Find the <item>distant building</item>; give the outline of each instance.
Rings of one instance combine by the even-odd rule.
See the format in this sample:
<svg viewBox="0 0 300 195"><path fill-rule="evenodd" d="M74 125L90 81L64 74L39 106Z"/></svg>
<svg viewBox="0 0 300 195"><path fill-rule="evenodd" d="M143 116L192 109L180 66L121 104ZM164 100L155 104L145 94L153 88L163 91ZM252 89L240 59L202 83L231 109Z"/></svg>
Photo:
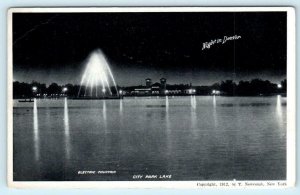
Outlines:
<svg viewBox="0 0 300 195"><path fill-rule="evenodd" d="M146 87L150 88L152 84L152 82L150 78L147 78L146 81Z"/></svg>
<svg viewBox="0 0 300 195"><path fill-rule="evenodd" d="M190 95L196 94L196 90L193 88L188 88L190 89L186 89L185 88L184 93Z"/></svg>
<svg viewBox="0 0 300 195"><path fill-rule="evenodd" d="M196 90L197 89L193 88L192 83L190 83L189 88L185 89L184 92L186 94L191 95L196 94Z"/></svg>
<svg viewBox="0 0 300 195"><path fill-rule="evenodd" d="M147 78L146 80L145 78L145 86L141 85L139 86L125 87L123 93L125 95L143 96L154 95L191 95L196 94L196 90L192 85L191 83L186 85L181 84L179 85L167 85L167 79L165 78L161 78L160 81L153 84L151 78Z"/></svg>
<svg viewBox="0 0 300 195"><path fill-rule="evenodd" d="M183 90L182 87L181 87L177 85L167 85L166 88L167 94L170 95L176 95L183 94Z"/></svg>
<svg viewBox="0 0 300 195"><path fill-rule="evenodd" d="M160 91L160 85L161 87L160 83L154 83L151 87L152 94L155 95L153 94L159 95Z"/></svg>
<svg viewBox="0 0 300 195"><path fill-rule="evenodd" d="M133 90L131 94L138 95L151 95L151 88L143 87L138 87L140 88L135 88L134 91Z"/></svg>

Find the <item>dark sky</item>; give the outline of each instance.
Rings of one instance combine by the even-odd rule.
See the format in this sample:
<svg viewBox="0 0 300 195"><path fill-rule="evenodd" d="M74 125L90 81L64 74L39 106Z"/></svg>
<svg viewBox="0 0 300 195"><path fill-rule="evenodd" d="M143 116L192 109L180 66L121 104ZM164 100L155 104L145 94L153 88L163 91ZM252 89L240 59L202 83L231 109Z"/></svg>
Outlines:
<svg viewBox="0 0 300 195"><path fill-rule="evenodd" d="M286 12L277 12L217 13L212 13L14 13L13 18L13 52L14 80L30 82L34 80L48 84L55 82L62 84L69 83L79 83L85 66L84 62L90 53L95 49L100 48L105 54L109 62L117 83L122 86L143 84L146 77L152 78L154 82L161 77L167 78L169 83L192 83L196 85L207 85L227 79L239 80L243 79L247 80L257 77L277 82L286 77ZM224 44L215 44L209 49L202 50L203 43L215 39L239 34L240 39L233 41L229 41Z"/></svg>

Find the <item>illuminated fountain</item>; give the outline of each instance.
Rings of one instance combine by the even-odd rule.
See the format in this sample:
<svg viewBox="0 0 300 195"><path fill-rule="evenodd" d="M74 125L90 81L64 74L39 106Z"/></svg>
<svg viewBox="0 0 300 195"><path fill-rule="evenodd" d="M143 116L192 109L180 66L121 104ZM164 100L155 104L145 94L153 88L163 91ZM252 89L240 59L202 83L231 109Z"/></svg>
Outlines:
<svg viewBox="0 0 300 195"><path fill-rule="evenodd" d="M100 49L95 49L89 56L86 63L86 68L82 76L80 87L78 94L78 97L84 92L83 96L86 97L98 98L105 97L110 97L114 95L118 96L119 96L115 81L111 70L104 54ZM113 93L110 87L114 87L115 91L113 95Z"/></svg>

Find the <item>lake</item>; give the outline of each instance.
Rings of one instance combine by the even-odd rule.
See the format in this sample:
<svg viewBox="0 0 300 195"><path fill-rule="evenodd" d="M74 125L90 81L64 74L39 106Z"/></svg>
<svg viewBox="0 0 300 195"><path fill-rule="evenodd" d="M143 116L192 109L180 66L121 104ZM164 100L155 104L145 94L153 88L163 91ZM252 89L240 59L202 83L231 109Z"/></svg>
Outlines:
<svg viewBox="0 0 300 195"><path fill-rule="evenodd" d="M180 96L170 97L128 97L121 100L102 100L38 99L31 103L21 103L14 99L13 118L13 168L15 181L70 181L135 180L133 175L171 175L171 180L286 180L286 98L281 96L261 97ZM81 171L96 171L96 174L79 174Z"/></svg>

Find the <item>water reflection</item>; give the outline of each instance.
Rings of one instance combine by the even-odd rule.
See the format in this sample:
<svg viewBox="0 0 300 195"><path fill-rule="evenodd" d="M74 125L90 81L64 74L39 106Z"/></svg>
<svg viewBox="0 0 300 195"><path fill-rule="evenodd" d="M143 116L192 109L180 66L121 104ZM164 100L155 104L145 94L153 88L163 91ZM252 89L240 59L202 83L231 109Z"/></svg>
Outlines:
<svg viewBox="0 0 300 195"><path fill-rule="evenodd" d="M216 97L214 94L213 99L213 116L215 128L218 124L217 113L216 109L217 109Z"/></svg>
<svg viewBox="0 0 300 195"><path fill-rule="evenodd" d="M197 103L196 102L196 98L193 94L191 97L191 107L194 109L196 109Z"/></svg>
<svg viewBox="0 0 300 195"><path fill-rule="evenodd" d="M276 111L277 119L278 124L279 128L282 128L284 124L283 121L283 116L282 111L283 113L282 108L282 99L281 95L277 95Z"/></svg>
<svg viewBox="0 0 300 195"><path fill-rule="evenodd" d="M197 128L197 120L196 105L196 98L193 94L191 97L191 129L195 131Z"/></svg>
<svg viewBox="0 0 300 195"><path fill-rule="evenodd" d="M166 135L166 154L167 156L171 154L172 152L172 147L171 130L170 124L169 107L169 98L167 95L165 98L165 119Z"/></svg>
<svg viewBox="0 0 300 195"><path fill-rule="evenodd" d="M70 143L70 130L69 119L68 102L67 98L65 98L64 103L64 127L65 143L66 155L66 159L69 159L70 157L70 152L71 148Z"/></svg>
<svg viewBox="0 0 300 195"><path fill-rule="evenodd" d="M40 151L39 144L39 132L38 115L37 104L37 100L38 99L34 98L33 116L33 122L34 138L34 146L35 160L38 161L39 159L40 153L39 149Z"/></svg>
<svg viewBox="0 0 300 195"><path fill-rule="evenodd" d="M166 130L169 131L170 131L170 127L169 114L169 100L168 96L166 96L165 101L166 115Z"/></svg>
<svg viewBox="0 0 300 195"><path fill-rule="evenodd" d="M106 100L103 100L103 119L104 129L106 133L107 131L107 111L106 104Z"/></svg>
<svg viewBox="0 0 300 195"><path fill-rule="evenodd" d="M277 102L276 107L277 115L279 119L282 119L282 106L281 99L281 95L277 95Z"/></svg>
<svg viewBox="0 0 300 195"><path fill-rule="evenodd" d="M213 96L213 107L216 108L216 96Z"/></svg>
<svg viewBox="0 0 300 195"><path fill-rule="evenodd" d="M103 177L87 176L85 180L115 180L127 178L129 172L133 172L147 167L149 172L177 172L175 179L191 180L196 179L212 179L227 180L232 178L257 180L268 178L285 179L286 138L286 110L284 97L224 97L216 96L204 97L194 96L177 97L173 99L169 97L157 99L153 97L153 107L144 106L146 100L142 99L138 102L128 98L122 101L110 100L81 101L66 99L56 101L50 100L36 100L31 107L27 115L22 115L28 109L14 109L14 138L16 151L14 157L17 163L14 171L18 180L26 179L31 181L56 179L51 171L55 169L55 176L68 180L78 178L74 169L82 163L78 159L85 159L85 168L102 166L108 168L120 166L119 170L127 170L118 177ZM66 159L66 145L70 134L70 159ZM237 109L230 107L219 107L225 103L233 103ZM252 102L262 104L271 104L271 106L251 106ZM30 133L29 140L23 137L28 129ZM123 115L124 125L120 124L119 115ZM43 159L49 152L53 154L51 158ZM86 129L86 132L73 132L77 129ZM107 122L107 133L104 132L104 122ZM29 122L24 124L24 116L31 117L27 118ZM272 156L260 157L266 154L272 152ZM124 130L116 132L116 128ZM55 147L61 143L63 147ZM217 119L218 127L214 126ZM253 162L260 166L253 166ZM282 116L281 122L277 119ZM259 170L253 172L253 168ZM31 150L23 149L27 147ZM32 166L28 166L31 162Z"/></svg>
<svg viewBox="0 0 300 195"><path fill-rule="evenodd" d="M120 99L119 104L119 112L121 116L123 113L123 101L124 100Z"/></svg>
<svg viewBox="0 0 300 195"><path fill-rule="evenodd" d="M121 124L120 127L121 129L123 126L123 99L120 99L119 104L119 109L120 123Z"/></svg>

